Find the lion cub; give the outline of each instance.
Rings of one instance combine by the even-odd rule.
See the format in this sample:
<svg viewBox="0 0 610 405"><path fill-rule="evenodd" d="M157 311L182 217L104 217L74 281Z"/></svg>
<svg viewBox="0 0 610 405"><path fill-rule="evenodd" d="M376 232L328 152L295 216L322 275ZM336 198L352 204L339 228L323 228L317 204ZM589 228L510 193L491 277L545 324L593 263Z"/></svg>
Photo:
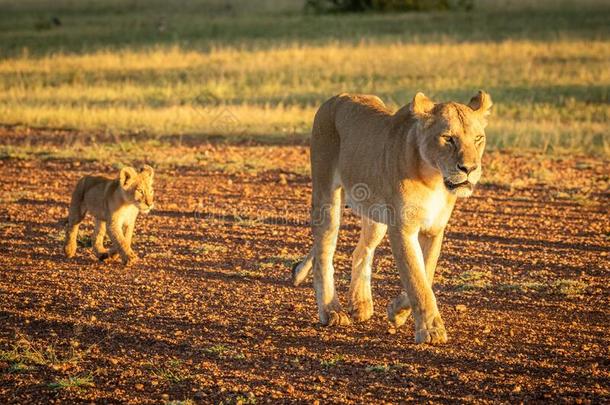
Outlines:
<svg viewBox="0 0 610 405"><path fill-rule="evenodd" d="M118 178L110 178L103 176L84 176L78 182L72 195L66 232L64 251L69 259L76 254L78 228L88 211L97 219L93 237L93 249L97 257L102 261L117 254L121 256L122 262L127 265L137 260L137 256L131 249L132 238L135 222L139 212L148 213L153 207L153 179L154 171L152 167L145 165L137 172L133 167L125 167L121 169ZM109 235L113 245L109 250L104 248L103 243L107 227Z"/></svg>

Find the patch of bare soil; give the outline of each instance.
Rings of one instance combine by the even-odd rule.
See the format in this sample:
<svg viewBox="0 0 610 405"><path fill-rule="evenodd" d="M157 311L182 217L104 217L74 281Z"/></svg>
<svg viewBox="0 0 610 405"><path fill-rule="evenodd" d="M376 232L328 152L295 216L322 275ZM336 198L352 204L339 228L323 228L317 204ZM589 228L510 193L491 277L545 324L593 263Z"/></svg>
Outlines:
<svg viewBox="0 0 610 405"><path fill-rule="evenodd" d="M99 263L87 246L92 228L90 219L81 229L81 245L74 260L66 260L61 249L70 191L79 177L89 172L115 172L113 167L72 161L0 160L0 403L99 402L156 403L175 400L191 400L203 403L320 402L529 402L534 401L596 403L610 401L609 248L608 162L598 159L565 159L538 163L534 158L495 153L487 158L489 181L478 188L473 198L460 201L449 224L434 287L450 340L443 347L415 346L412 321L396 332L388 328L385 306L401 289L387 240L379 247L374 265L373 287L376 313L367 323L332 329L319 326L311 281L296 289L289 282L290 264L309 249L311 241L308 223L310 180L302 171L290 171L307 163L307 151L301 147L267 147L268 160L277 159L279 169L226 174L196 166L156 170L156 211L137 220L134 248L143 260L127 269L118 261ZM350 255L358 236L357 220L347 210L335 259L338 289L345 304L350 271ZM248 148L233 147L232 153L248 156Z"/></svg>

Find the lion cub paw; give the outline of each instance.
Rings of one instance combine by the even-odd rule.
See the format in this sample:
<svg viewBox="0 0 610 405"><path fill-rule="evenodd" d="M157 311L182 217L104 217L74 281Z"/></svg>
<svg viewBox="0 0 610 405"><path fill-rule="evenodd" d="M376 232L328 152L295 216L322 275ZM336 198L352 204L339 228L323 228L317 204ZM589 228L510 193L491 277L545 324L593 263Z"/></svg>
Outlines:
<svg viewBox="0 0 610 405"><path fill-rule="evenodd" d="M67 258L72 258L75 256L77 247L76 244L66 244L64 247L64 252Z"/></svg>
<svg viewBox="0 0 610 405"><path fill-rule="evenodd" d="M125 266L129 266L134 264L139 261L139 260L138 256L134 253L132 253L127 256L122 258L122 262Z"/></svg>
<svg viewBox="0 0 610 405"><path fill-rule="evenodd" d="M373 303L372 301L357 301L359 302L354 302L350 304L350 314L352 319L356 322L363 322L369 320L372 316L374 312Z"/></svg>
<svg viewBox="0 0 610 405"><path fill-rule="evenodd" d="M415 344L442 344L447 342L448 340L447 334L442 321L440 317L436 317L430 326L417 330L415 334Z"/></svg>

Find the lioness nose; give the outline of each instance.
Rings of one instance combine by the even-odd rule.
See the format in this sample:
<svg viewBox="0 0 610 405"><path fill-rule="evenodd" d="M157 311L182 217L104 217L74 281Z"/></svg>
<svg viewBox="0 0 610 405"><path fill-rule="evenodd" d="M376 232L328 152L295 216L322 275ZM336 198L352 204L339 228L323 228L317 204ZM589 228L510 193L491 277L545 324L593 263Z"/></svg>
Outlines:
<svg viewBox="0 0 610 405"><path fill-rule="evenodd" d="M470 173L478 168L478 165L476 164L458 164L457 167L459 170L465 172L466 174L470 174Z"/></svg>

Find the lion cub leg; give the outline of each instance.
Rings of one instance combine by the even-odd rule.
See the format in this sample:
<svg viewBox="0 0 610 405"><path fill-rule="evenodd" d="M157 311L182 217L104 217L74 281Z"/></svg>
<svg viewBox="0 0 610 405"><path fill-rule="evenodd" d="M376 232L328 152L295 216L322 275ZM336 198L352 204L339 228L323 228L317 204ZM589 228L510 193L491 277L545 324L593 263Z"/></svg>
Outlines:
<svg viewBox="0 0 610 405"><path fill-rule="evenodd" d="M136 255L131 248L131 240L134 224L130 222L131 231L125 233L129 233L129 241L123 232L122 226L116 218L112 218L110 222L109 233L110 238L113 244L113 248L110 250L109 254L117 252L121 257L123 264L128 265L138 260L137 255ZM129 231L129 228L125 229Z"/></svg>
<svg viewBox="0 0 610 405"><path fill-rule="evenodd" d="M388 227L384 224L377 223L363 216L362 221L360 238L352 258L352 268L351 281L349 295L349 304L350 314L353 319L358 322L365 321L371 318L374 312L371 288L371 283L372 263L375 249L381 241Z"/></svg>
<svg viewBox="0 0 610 405"><path fill-rule="evenodd" d="M104 239L106 232L106 222L102 220L96 219L95 227L93 235L94 242L93 247L94 252L97 258L102 261L108 258L108 250L104 248Z"/></svg>
<svg viewBox="0 0 610 405"><path fill-rule="evenodd" d="M73 196L71 204L69 209L68 222L65 229L65 236L64 251L67 257L70 258L74 257L77 249L77 239L79 227L80 224L84 218L86 211L83 205L80 195L77 195L79 191L78 187Z"/></svg>

